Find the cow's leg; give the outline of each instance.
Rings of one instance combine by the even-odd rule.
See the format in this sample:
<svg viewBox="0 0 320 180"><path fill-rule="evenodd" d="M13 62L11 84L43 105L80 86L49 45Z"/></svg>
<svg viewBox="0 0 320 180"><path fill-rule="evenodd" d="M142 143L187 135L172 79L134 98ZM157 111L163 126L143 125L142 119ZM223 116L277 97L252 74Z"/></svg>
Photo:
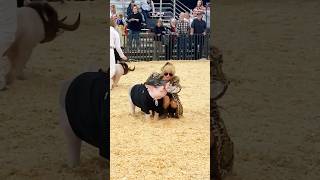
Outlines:
<svg viewBox="0 0 320 180"><path fill-rule="evenodd" d="M117 74L114 76L114 87L117 87L118 85L118 83L120 79L121 75Z"/></svg>
<svg viewBox="0 0 320 180"><path fill-rule="evenodd" d="M15 44L11 46L6 53L9 61L10 67L8 73L7 72L5 79L6 77L6 82L8 85L12 83L15 79L16 73L16 62L15 64L18 55L18 51L16 46Z"/></svg>
<svg viewBox="0 0 320 180"><path fill-rule="evenodd" d="M118 83L121 77L124 73L123 67L119 64L116 64L115 68L116 70L114 77L114 86L117 87L118 85Z"/></svg>
<svg viewBox="0 0 320 180"><path fill-rule="evenodd" d="M71 127L65 110L65 96L68 88L70 84L70 81L64 83L62 89L61 88L60 101L60 124L63 130L64 130L65 136L67 140L68 151L69 163L70 166L74 167L78 165L79 165L80 161L81 141L82 140L78 138L73 131Z"/></svg>
<svg viewBox="0 0 320 180"><path fill-rule="evenodd" d="M10 84L14 81L17 76L19 76L20 79L24 79L26 78L21 76L23 76L23 70L25 67L26 63L30 57L32 53L33 48L31 47L24 48L20 46L20 47L17 48L13 47L8 53L9 58L11 63L11 67L9 72L7 75L7 83Z"/></svg>
<svg viewBox="0 0 320 180"><path fill-rule="evenodd" d="M24 75L24 70L26 66L27 61L30 59L33 49L34 48L23 48L25 49L20 48L20 51L22 51L21 56L19 58L21 59L16 59L19 61L15 63L18 65L16 65L17 77L20 80L25 80L26 78L25 73Z"/></svg>

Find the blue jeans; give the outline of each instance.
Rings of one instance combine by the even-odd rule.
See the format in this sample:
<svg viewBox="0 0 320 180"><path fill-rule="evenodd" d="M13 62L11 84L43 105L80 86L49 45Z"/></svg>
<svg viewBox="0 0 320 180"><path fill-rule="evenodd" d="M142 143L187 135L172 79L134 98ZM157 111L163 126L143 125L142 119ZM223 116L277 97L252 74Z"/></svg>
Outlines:
<svg viewBox="0 0 320 180"><path fill-rule="evenodd" d="M140 46L140 31L135 31L129 30L128 39L128 47L133 48L139 48Z"/></svg>
<svg viewBox="0 0 320 180"><path fill-rule="evenodd" d="M184 35L179 35L177 39L177 57L179 60L184 59L182 60L186 60L187 51L186 50L188 42L189 44L188 40L189 40L187 35L186 35L182 34Z"/></svg>
<svg viewBox="0 0 320 180"><path fill-rule="evenodd" d="M195 49L194 59L197 60L197 59L201 59L203 54L204 40L205 36L201 34L197 34L192 37L194 37Z"/></svg>

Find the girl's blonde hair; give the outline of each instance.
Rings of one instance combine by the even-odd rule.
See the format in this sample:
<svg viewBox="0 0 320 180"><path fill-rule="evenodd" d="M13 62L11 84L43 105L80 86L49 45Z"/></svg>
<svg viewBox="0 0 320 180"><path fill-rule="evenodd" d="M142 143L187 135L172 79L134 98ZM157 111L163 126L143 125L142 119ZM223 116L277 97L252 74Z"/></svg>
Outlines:
<svg viewBox="0 0 320 180"><path fill-rule="evenodd" d="M166 62L166 63L161 69L162 74L166 72L172 72L170 73L175 74L175 68L173 64L169 62Z"/></svg>
<svg viewBox="0 0 320 180"><path fill-rule="evenodd" d="M110 26L115 27L116 27L116 23L114 18L110 18Z"/></svg>

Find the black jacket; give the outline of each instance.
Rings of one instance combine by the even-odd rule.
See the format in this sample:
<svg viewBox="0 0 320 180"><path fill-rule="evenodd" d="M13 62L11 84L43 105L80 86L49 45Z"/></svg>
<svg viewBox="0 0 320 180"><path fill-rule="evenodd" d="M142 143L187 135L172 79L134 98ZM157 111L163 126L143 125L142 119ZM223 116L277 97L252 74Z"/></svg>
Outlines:
<svg viewBox="0 0 320 180"><path fill-rule="evenodd" d="M158 105L156 106L154 99L150 96L147 89L144 84L138 84L134 86L133 86L130 93L131 98L134 105L140 108L141 108L142 111L147 114L150 114L150 110L154 111L161 114L163 110L162 104L163 104L162 99L158 100Z"/></svg>
<svg viewBox="0 0 320 180"><path fill-rule="evenodd" d="M132 30L133 31L141 31L142 25L142 21L143 19L141 13L138 12L137 14L132 14L127 17L128 25L128 29ZM135 19L139 19L139 21L133 21L129 22L130 18L131 20L132 18Z"/></svg>
<svg viewBox="0 0 320 180"><path fill-rule="evenodd" d="M162 37L166 32L166 30L163 26L157 27L159 26L155 26L153 30L153 31L155 35L154 40L157 41L161 41Z"/></svg>

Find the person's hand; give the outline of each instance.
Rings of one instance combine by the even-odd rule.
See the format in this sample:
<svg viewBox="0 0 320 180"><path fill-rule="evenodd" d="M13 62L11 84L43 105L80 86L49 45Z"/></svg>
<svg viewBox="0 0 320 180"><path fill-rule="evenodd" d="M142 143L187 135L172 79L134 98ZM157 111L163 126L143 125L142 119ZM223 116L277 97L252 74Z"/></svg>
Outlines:
<svg viewBox="0 0 320 180"><path fill-rule="evenodd" d="M168 91L169 91L170 82L167 82L165 85L165 90Z"/></svg>
<svg viewBox="0 0 320 180"><path fill-rule="evenodd" d="M206 35L206 32L204 32L203 35Z"/></svg>
<svg viewBox="0 0 320 180"><path fill-rule="evenodd" d="M121 58L125 61L126 61L129 59L125 56Z"/></svg>

